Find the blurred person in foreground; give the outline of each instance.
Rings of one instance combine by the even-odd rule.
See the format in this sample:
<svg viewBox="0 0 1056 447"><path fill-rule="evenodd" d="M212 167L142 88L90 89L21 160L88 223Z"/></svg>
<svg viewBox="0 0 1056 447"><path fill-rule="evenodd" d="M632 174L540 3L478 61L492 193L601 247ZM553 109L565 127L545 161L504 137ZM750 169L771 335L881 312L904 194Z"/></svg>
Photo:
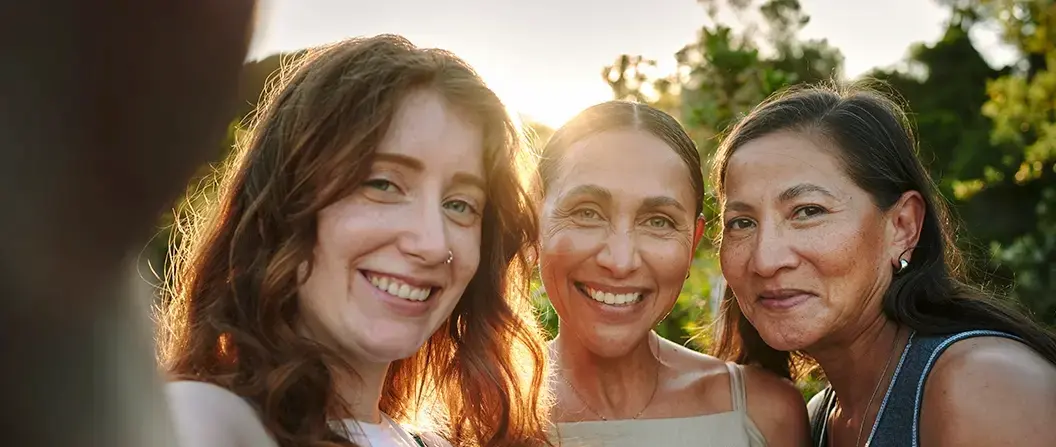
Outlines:
<svg viewBox="0 0 1056 447"><path fill-rule="evenodd" d="M763 365L783 373L790 370L790 358L808 356L818 362L830 384L809 403L815 445L822 446L1052 446L1056 436L1056 336L1022 314L967 283L946 205L916 154L916 144L906 115L895 102L867 88L838 86L807 88L776 96L757 107L731 129L714 159L714 184L722 209L721 269L733 293L726 296L719 355L745 363Z"/></svg>
<svg viewBox="0 0 1056 447"><path fill-rule="evenodd" d="M312 51L284 77L263 104L245 142L223 174L216 204L186 228L171 277L172 297L162 316L161 362L176 380L168 386L178 435L185 445L198 447L359 445L406 447L415 445L518 446L545 444L545 407L540 400L546 350L529 299L524 249L535 241L536 218L513 170L519 155L519 133L498 98L464 62L446 51L418 48L399 36L383 35L344 41Z"/></svg>
<svg viewBox="0 0 1056 447"><path fill-rule="evenodd" d="M0 341L6 362L0 370L3 397L4 446L45 446L166 447L175 445L151 345L149 309L152 298L149 287L134 271L135 259L156 229L157 218L185 188L187 180L201 164L214 157L234 110L238 79L249 46L254 0L184 0L171 2L42 0L0 3L0 45L6 61L0 77L0 132L3 136L0 165Z"/></svg>
<svg viewBox="0 0 1056 447"><path fill-rule="evenodd" d="M805 402L791 383L761 369L728 363L665 340L653 330L671 311L690 272L693 255L705 229L701 212L705 190L700 156L692 140L673 117L647 105L612 100L586 109L556 132L541 153L536 192L541 201L541 246L539 263L544 287L560 319L558 336L551 343L556 398L554 438L564 446L640 446L645 445L739 447L807 445L808 437Z"/></svg>

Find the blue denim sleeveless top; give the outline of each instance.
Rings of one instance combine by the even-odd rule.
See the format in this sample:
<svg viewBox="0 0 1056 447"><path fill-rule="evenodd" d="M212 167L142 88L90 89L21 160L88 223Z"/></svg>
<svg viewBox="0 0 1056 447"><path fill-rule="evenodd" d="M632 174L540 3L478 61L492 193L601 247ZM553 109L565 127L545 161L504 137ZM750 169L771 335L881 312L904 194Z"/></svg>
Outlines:
<svg viewBox="0 0 1056 447"><path fill-rule="evenodd" d="M973 330L953 334L933 336L916 336L915 332L910 334L908 342L896 367L892 381L881 404L879 413L865 444L869 447L919 447L919 426L924 388L927 377L939 356L953 343L970 338L979 337L1001 337L1023 342L1020 338L1010 334L987 330ZM836 402L835 395L830 386L822 391L821 402L810 415L813 446L828 447L827 422Z"/></svg>

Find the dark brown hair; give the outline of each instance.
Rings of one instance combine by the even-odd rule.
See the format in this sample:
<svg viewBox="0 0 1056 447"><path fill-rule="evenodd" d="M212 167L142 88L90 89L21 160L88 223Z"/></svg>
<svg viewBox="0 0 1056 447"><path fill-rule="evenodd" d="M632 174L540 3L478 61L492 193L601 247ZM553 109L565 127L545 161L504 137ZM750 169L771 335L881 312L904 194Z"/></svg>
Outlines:
<svg viewBox="0 0 1056 447"><path fill-rule="evenodd" d="M969 284L965 264L955 242L955 232L947 205L916 154L916 143L908 116L897 103L875 90L854 84L803 87L777 94L758 106L734 126L722 142L713 162L712 180L719 202L723 200L727 165L733 153L748 142L779 131L803 132L832 142L849 177L868 194L879 209L887 211L908 191L918 191L923 199L926 210L920 237L906 272L895 276L883 300L883 311L887 317L924 335L938 335L978 329L1000 331L1016 335L1045 358L1056 365L1056 337L1021 311ZM785 377L795 377L804 370L803 354L778 351L768 346L742 313L732 292L727 287L720 316L721 334L715 350L718 357L746 364L756 364Z"/></svg>
<svg viewBox="0 0 1056 447"><path fill-rule="evenodd" d="M696 216L702 212L705 190L701 158L694 142L675 118L660 110L645 104L617 100L597 104L582 111L555 132L541 151L536 173L534 192L537 198L544 197L566 150L573 144L590 136L608 131L628 129L642 130L664 141L684 162L689 172L687 178L694 191Z"/></svg>
<svg viewBox="0 0 1056 447"><path fill-rule="evenodd" d="M319 211L357 188L368 173L375 152L404 96L421 89L436 92L465 118L483 127L488 198L483 217L481 264L451 316L413 357L392 363L379 407L399 422L412 423L422 414L441 425L438 432L457 446L514 446L547 444L544 390L545 345L530 300L525 249L536 241L537 219L528 197L514 174L520 154L520 135L500 101L467 64L446 51L418 48L399 36L383 35L371 38L357 38L311 51L281 78L264 101L244 145L240 145L219 185L219 202L204 214L186 216L181 244L175 252L169 279L169 301L163 310L159 344L161 362L175 377L219 384L256 405L265 426L282 446L351 445L329 432L327 411L337 398L328 368L342 363L336 354L297 334L297 266L312 260Z"/></svg>

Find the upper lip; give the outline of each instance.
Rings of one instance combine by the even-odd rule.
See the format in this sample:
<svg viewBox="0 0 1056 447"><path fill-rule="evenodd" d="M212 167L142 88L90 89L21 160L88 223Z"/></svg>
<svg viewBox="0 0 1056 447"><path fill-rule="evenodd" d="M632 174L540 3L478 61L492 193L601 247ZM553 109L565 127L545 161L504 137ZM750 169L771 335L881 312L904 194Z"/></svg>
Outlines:
<svg viewBox="0 0 1056 447"><path fill-rule="evenodd" d="M597 283L580 281L575 282L585 287L593 290L615 294L620 294L639 293L644 295L649 290L642 287L605 285Z"/></svg>
<svg viewBox="0 0 1056 447"><path fill-rule="evenodd" d="M766 289L758 295L762 299L785 299L800 295L813 295L813 293L801 289L791 288L774 288L770 289Z"/></svg>
<svg viewBox="0 0 1056 447"><path fill-rule="evenodd" d="M359 269L366 274L372 274L380 276L384 276L394 278L411 286L422 288L437 288L442 287L441 282L427 278L417 278L413 276L392 273L375 270L365 269Z"/></svg>

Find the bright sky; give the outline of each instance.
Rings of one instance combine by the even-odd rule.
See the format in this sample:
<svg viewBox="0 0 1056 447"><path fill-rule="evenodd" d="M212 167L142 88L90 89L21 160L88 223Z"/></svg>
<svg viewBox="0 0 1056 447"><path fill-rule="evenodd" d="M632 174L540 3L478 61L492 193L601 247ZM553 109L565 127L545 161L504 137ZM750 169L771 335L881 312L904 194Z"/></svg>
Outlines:
<svg viewBox="0 0 1056 447"><path fill-rule="evenodd" d="M674 53L694 40L707 14L695 0L414 0L351 1L347 0L264 0L250 57L256 59L281 51L292 50L355 36L389 33L402 34L417 45L449 49L470 63L511 109L555 128L584 108L611 98L611 92L601 77L601 70L621 54L640 54L671 67ZM804 10L813 18L801 35L805 38L824 38L844 52L846 76L854 77L878 66L887 66L900 62L913 42L933 42L941 36L947 13L932 0L800 0Z"/></svg>

